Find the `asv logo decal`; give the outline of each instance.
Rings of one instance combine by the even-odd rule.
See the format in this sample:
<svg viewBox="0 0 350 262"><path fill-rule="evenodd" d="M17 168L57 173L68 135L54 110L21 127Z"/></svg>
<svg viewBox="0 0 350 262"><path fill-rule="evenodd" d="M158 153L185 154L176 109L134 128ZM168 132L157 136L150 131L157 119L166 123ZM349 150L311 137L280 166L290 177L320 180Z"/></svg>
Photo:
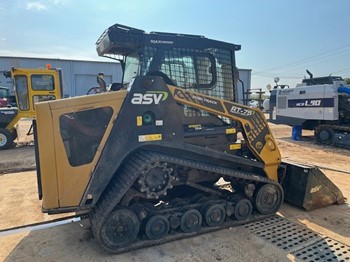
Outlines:
<svg viewBox="0 0 350 262"><path fill-rule="evenodd" d="M159 101L164 101L168 98L168 94L167 92L159 91L150 91L145 94L139 93L135 93L131 101L132 104L138 104L147 105L154 104L158 104L161 102Z"/></svg>

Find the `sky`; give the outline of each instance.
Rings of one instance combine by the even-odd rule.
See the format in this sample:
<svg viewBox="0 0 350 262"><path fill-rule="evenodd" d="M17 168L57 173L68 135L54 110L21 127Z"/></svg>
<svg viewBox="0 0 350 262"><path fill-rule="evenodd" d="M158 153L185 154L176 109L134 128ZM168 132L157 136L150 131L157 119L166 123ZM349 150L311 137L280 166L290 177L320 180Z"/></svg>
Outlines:
<svg viewBox="0 0 350 262"><path fill-rule="evenodd" d="M350 77L350 0L181 0L100 0L96 1L84 0L0 0L0 56L16 56L69 59L100 60L95 49L96 39L110 26L117 23L141 29L147 32L155 31L202 35L209 38L242 45L241 49L236 55L237 68L252 69L252 79L251 88L264 88L269 84L273 86L275 76L280 78L279 84L286 84L293 86L306 76L306 69L312 72L314 76L339 75L343 77Z"/></svg>

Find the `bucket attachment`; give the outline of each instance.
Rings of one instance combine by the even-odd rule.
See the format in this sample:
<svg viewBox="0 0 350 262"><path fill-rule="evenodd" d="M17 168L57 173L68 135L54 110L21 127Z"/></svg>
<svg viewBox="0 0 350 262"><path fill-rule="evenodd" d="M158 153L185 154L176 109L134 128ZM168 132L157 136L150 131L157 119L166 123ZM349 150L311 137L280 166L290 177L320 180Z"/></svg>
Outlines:
<svg viewBox="0 0 350 262"><path fill-rule="evenodd" d="M335 203L340 204L345 203L346 199L338 187L329 179L326 176L323 172L316 167L292 163L283 162L284 172L280 180L284 190L284 196L285 200L295 206L303 208L307 210L311 210L323 207Z"/></svg>

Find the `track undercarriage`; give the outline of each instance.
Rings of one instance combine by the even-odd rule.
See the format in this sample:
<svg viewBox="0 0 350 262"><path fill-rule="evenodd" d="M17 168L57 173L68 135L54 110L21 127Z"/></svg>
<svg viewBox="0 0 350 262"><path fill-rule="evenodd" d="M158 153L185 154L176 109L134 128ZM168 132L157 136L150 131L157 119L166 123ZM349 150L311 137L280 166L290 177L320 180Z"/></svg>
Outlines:
<svg viewBox="0 0 350 262"><path fill-rule="evenodd" d="M279 183L243 170L234 170L200 162L147 151L140 151L133 155L123 166L107 190L101 197L97 205L91 212L90 219L93 232L96 238L103 248L110 252L118 253L188 237L207 232L263 219L275 214L283 202L283 190ZM217 183L219 179L225 183Z"/></svg>
<svg viewBox="0 0 350 262"><path fill-rule="evenodd" d="M350 126L348 125L319 125L315 130L315 137L317 142L321 144L330 145L332 145L338 147L350 149Z"/></svg>

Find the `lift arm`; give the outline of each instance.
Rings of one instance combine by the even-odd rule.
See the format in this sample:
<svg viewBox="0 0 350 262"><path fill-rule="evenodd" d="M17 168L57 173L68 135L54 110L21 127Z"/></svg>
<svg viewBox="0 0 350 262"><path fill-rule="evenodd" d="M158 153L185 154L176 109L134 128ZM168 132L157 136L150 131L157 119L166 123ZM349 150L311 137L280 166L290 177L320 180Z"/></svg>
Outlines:
<svg viewBox="0 0 350 262"><path fill-rule="evenodd" d="M247 145L257 159L261 161L264 165L264 171L269 179L272 179L278 181L277 169L281 162L281 156L268 124L262 112L258 109L252 108L239 104L219 99L209 96L194 92L191 92L174 86L168 85L168 87L172 95L177 102L196 108L204 110L208 112L228 118L240 123L242 125L243 133Z"/></svg>

